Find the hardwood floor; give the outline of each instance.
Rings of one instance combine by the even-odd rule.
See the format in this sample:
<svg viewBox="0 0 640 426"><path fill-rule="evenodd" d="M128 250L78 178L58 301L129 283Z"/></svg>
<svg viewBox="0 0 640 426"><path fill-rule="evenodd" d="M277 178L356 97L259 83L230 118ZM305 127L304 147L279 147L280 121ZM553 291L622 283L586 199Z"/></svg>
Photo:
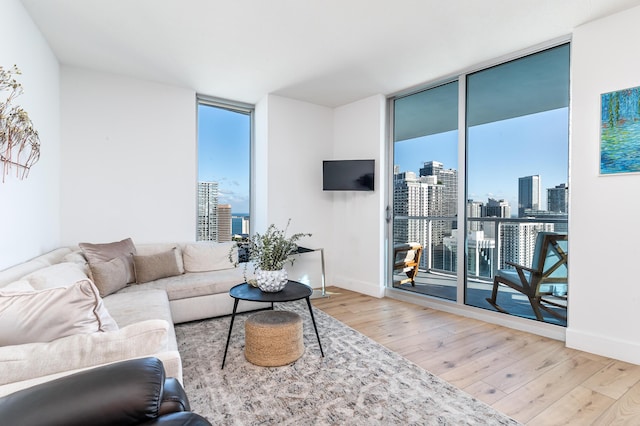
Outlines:
<svg viewBox="0 0 640 426"><path fill-rule="evenodd" d="M335 287L329 287L330 298L312 299L313 305L434 374L526 425L640 425L640 366L566 348L562 342L388 298L379 299Z"/></svg>

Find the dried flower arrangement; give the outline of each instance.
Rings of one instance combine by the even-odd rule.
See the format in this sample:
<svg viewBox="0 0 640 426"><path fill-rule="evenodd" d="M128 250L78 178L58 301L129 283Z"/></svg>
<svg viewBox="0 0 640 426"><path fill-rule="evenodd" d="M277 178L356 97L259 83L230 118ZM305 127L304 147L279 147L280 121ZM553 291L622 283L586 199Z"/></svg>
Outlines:
<svg viewBox="0 0 640 426"><path fill-rule="evenodd" d="M27 177L30 169L40 158L40 149L39 136L33 125L27 113L22 107L11 104L14 99L23 93L22 85L16 80L15 76L20 75L20 71L15 65L11 68L6 70L0 65L0 93L9 92L5 102L0 102L0 163L2 163L2 179L3 183L12 166L16 168L16 177L23 179Z"/></svg>

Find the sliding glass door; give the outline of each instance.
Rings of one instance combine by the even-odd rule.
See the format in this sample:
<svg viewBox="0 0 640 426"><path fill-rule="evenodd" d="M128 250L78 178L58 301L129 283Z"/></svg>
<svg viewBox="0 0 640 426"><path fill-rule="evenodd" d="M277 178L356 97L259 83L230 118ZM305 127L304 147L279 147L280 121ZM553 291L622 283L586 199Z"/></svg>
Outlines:
<svg viewBox="0 0 640 426"><path fill-rule="evenodd" d="M456 263L455 232L457 226L458 174L458 81L448 83L394 100L393 157L393 256L394 263L393 286L409 291L456 301ZM419 257L417 270L404 262L408 256ZM420 250L406 250L410 246L419 246Z"/></svg>
<svg viewBox="0 0 640 426"><path fill-rule="evenodd" d="M495 273L501 270L511 270L517 285L523 281L515 273L515 265L531 267L535 256L537 235L541 232L567 233L568 202L569 44L554 48L471 74L467 76L466 116L467 128L467 275L465 293L466 304L487 309L503 309L511 314L535 319L533 307L524 293L501 285L496 300L489 300ZM567 325L565 321L545 312L544 321ZM562 299L556 298L558 303L567 303Z"/></svg>
<svg viewBox="0 0 640 426"><path fill-rule="evenodd" d="M488 68L459 76L456 80L392 99L393 192L392 251L389 256L393 272L390 287L445 299L479 308L503 312L527 318L536 318L533 306L525 292L500 284L494 298L492 293L495 274L517 274L515 265L531 267L536 256L538 234L549 232L566 235L568 211L569 44L564 44ZM545 288L546 295L561 307L551 307L566 316L567 281L566 277ZM558 316L544 314L542 321L566 325ZM410 262L417 254L409 248L421 247L417 271ZM459 121L467 124L460 135L458 128Z"/></svg>

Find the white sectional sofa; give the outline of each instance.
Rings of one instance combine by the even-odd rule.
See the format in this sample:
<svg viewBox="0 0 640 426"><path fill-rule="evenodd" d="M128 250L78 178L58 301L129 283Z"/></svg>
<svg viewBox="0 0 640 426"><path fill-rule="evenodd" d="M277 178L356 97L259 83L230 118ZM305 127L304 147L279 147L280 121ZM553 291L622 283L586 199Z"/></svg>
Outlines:
<svg viewBox="0 0 640 426"><path fill-rule="evenodd" d="M233 243L169 243L135 245L135 255L95 260L92 250L102 245L90 245L81 249L77 247L63 247L0 272L0 396L43 382L89 368L122 360L153 355L162 360L168 377L182 378L182 366L173 324L231 314L234 300L227 294L231 287L244 281L244 268L234 266L227 257ZM267 308L266 304L247 302L238 307L243 311ZM114 243L127 248L134 244L129 239ZM132 267L134 277L126 277L124 270ZM145 283L121 283L133 279Z"/></svg>

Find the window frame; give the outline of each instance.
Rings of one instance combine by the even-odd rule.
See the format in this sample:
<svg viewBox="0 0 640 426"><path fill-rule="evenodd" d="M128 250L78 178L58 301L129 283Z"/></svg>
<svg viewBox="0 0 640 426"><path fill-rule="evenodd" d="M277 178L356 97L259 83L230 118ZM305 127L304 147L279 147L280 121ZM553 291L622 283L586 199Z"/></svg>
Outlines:
<svg viewBox="0 0 640 426"><path fill-rule="evenodd" d="M458 232L457 241L458 247L466 247L462 254L457 256L457 270L465 273L457 273L457 301L434 298L393 288L393 271L390 260L393 250L394 166L393 161L388 161L386 173L386 240L384 244L386 249L385 276L385 295L394 298L438 309L495 323L557 339L564 340L566 327L531 320L490 311L465 304L465 297L467 273L466 269L467 259L466 240L467 214L466 210L467 190L467 93L467 79L469 75L566 44L571 48L571 36L567 35L514 52L482 62L456 72L392 94L387 97L387 140L386 154L389 159L394 159L394 104L395 100L458 80L458 201L459 223L464 223L464 232ZM569 99L569 112L571 109L571 99Z"/></svg>
<svg viewBox="0 0 640 426"><path fill-rule="evenodd" d="M250 125L249 158L249 229L249 234L253 233L253 228L255 220L251 219L255 217L255 154L255 105L238 101L231 100L197 93L195 105L196 111L196 139L195 143L196 147L196 180L195 184L196 188L195 210L196 220L196 228L193 233L197 236L198 210L198 185L199 181L198 176L198 160L199 156L198 145L198 131L200 118L198 111L199 106L201 105L224 109L249 116Z"/></svg>

